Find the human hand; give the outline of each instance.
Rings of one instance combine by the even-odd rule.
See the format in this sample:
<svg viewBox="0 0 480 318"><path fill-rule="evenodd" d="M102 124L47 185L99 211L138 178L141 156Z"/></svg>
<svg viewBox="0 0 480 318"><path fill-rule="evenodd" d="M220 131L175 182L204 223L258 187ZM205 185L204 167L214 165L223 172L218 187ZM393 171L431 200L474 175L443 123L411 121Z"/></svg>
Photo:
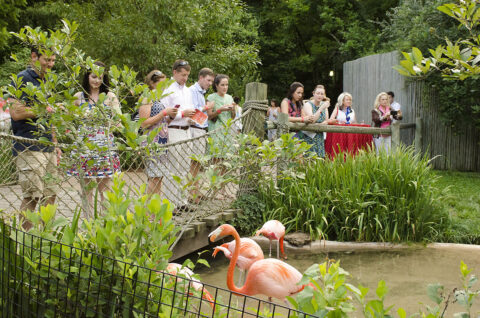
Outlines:
<svg viewBox="0 0 480 318"><path fill-rule="evenodd" d="M307 116L305 119L305 122L308 123L314 123L315 121L315 119L313 115L309 115L311 116Z"/></svg>
<svg viewBox="0 0 480 318"><path fill-rule="evenodd" d="M178 112L178 109L176 108L166 108L165 110L167 115L171 118L175 118Z"/></svg>
<svg viewBox="0 0 480 318"><path fill-rule="evenodd" d="M328 119L327 122L327 124L331 125L336 124L338 123L337 119Z"/></svg>
<svg viewBox="0 0 480 318"><path fill-rule="evenodd" d="M184 109L182 113L183 117L191 118L196 113L195 109L186 109L185 111Z"/></svg>

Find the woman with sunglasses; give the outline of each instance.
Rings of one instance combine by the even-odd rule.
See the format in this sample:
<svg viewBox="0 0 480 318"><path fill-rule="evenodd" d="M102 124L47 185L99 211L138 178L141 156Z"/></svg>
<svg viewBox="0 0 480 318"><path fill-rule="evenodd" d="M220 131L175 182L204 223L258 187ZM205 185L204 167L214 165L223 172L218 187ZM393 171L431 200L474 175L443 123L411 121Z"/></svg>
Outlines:
<svg viewBox="0 0 480 318"><path fill-rule="evenodd" d="M145 134L155 133L153 139L153 143L162 145L167 143L168 139L168 122L177 115L178 108L167 108L161 103L159 99L153 100L144 99L139 109L139 115L140 119L144 119L141 124L142 129L144 129ZM168 159L166 149L161 149L157 150L151 149L151 155L145 158L145 172L148 178L147 194L161 194L162 179L167 175L166 163ZM160 97L162 92L165 88L166 78L165 74L158 70L153 70L145 77L145 82L151 90L157 93L156 95Z"/></svg>

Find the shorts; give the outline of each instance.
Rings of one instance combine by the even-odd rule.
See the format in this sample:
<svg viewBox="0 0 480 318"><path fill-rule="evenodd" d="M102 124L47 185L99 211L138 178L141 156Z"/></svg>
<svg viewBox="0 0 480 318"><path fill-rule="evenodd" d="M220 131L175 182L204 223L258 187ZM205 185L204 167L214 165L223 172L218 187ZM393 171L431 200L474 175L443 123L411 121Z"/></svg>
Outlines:
<svg viewBox="0 0 480 318"><path fill-rule="evenodd" d="M24 199L25 198L33 198L38 199L55 195L58 191L57 181L58 177L57 164L56 166L57 158L55 152L46 152L25 150L16 156L16 164L19 175L19 183L22 189Z"/></svg>

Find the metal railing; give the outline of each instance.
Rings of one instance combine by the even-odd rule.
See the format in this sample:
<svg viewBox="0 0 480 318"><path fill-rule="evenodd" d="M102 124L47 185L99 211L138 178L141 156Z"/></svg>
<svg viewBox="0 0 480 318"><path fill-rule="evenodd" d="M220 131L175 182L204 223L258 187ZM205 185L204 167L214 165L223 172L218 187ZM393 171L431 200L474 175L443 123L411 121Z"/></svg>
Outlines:
<svg viewBox="0 0 480 318"><path fill-rule="evenodd" d="M27 317L184 317L314 317L279 304L272 303L253 297L235 294L228 290L209 285L187 276L175 275L102 256L94 252L67 245L21 231L2 222L0 226L0 317L16 318Z"/></svg>

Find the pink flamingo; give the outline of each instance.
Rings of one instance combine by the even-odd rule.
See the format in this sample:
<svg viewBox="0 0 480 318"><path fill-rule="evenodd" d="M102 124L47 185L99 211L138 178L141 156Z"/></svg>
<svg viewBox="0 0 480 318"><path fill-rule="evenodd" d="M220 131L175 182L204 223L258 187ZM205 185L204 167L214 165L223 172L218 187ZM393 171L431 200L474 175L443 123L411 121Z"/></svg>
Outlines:
<svg viewBox="0 0 480 318"><path fill-rule="evenodd" d="M239 284L243 282L242 278L245 272L249 270L249 269L253 263L259 260L264 259L264 255L262 250L260 246L253 240L249 238L241 238L241 242L239 256L236 265L240 270ZM236 241L234 240L232 241L221 245L214 248L213 256L215 257L218 252L222 251L227 258L231 259L236 246Z"/></svg>
<svg viewBox="0 0 480 318"><path fill-rule="evenodd" d="M281 251L282 255L285 260L288 257L285 255L283 242L285 234L285 227L280 221L274 220L269 220L263 225L261 229L256 232L256 236L261 234L268 238L270 242L269 258L271 256L272 240L278 240L277 249L277 258L279 258L279 248Z"/></svg>
<svg viewBox="0 0 480 318"><path fill-rule="evenodd" d="M197 291L202 292L202 298L208 302L213 309L214 306L214 300L212 296L204 286L199 280L193 277L194 273L190 268L186 267L182 267L182 265L177 263L168 263L166 270L167 273L177 276L179 274L184 275L186 278L191 280L191 286ZM179 282L182 280L180 279L177 281Z"/></svg>
<svg viewBox="0 0 480 318"><path fill-rule="evenodd" d="M292 266L280 260L270 258L256 261L251 266L248 272L245 283L242 287L236 287L233 280L235 265L239 257L240 252L240 248L235 248L234 252L229 264L227 276L227 285L230 290L237 293L251 296L261 294L266 295L270 301L273 297L286 302L285 297L290 296L299 292L304 289L305 285L298 285L303 275ZM232 225L224 224L208 235L213 243L217 237L222 236L231 235L235 238L236 246L241 246L241 241L238 233Z"/></svg>

